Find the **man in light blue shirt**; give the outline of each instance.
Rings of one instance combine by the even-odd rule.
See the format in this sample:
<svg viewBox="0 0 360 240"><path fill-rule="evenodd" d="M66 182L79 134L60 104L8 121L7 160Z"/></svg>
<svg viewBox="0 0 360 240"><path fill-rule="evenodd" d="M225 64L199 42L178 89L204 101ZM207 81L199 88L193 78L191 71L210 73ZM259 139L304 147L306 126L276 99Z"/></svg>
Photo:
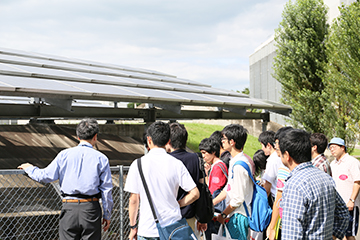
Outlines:
<svg viewBox="0 0 360 240"><path fill-rule="evenodd" d="M109 230L111 214L113 204L112 195L112 186L111 173L108 158L103 154L93 148L97 141L97 135L99 131L99 127L96 119L84 119L78 125L76 130L77 136L80 141L78 146L61 151L53 161L45 169L40 169L28 163L22 164L18 168L23 169L34 180L47 183L59 180L61 191L63 198L63 205L60 217L60 225L59 230L60 240L75 239L88 239L90 240L101 239L101 209L98 198L102 198L103 212L103 220L102 222L104 231Z"/></svg>

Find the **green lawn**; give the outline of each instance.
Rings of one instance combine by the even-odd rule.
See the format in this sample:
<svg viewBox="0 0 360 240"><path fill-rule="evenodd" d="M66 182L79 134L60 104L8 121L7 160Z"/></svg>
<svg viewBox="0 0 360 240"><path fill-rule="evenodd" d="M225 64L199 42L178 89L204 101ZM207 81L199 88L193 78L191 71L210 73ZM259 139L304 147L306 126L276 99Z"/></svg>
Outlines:
<svg viewBox="0 0 360 240"><path fill-rule="evenodd" d="M221 131L224 127L220 125L215 125L196 123L182 123L186 128L188 132L188 138L187 147L188 147L195 152L199 152L198 146L202 139L207 138L215 131L217 130ZM256 137L249 135L248 134L248 138L244 148L244 153L252 157L255 152L259 149L261 149L261 145L258 141Z"/></svg>
<svg viewBox="0 0 360 240"><path fill-rule="evenodd" d="M188 132L188 139L187 146L192 150L195 152L199 152L198 146L202 139L207 138L215 131L217 130L221 131L224 127L220 125L215 125L196 123L182 123L186 128ZM261 144L257 141L258 136L256 136L248 135L248 138L244 148L244 153L245 153L251 157L253 156L255 152L259 149L261 149ZM351 153L352 156L360 156L360 149L354 149Z"/></svg>

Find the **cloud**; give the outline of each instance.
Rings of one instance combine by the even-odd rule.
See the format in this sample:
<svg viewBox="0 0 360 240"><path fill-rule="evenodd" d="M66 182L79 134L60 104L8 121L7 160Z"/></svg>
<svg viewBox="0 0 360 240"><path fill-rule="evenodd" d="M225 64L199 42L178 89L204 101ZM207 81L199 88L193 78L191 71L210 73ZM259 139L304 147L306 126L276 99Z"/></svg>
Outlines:
<svg viewBox="0 0 360 240"><path fill-rule="evenodd" d="M271 35L281 19L281 13L285 0L252 1L240 0L207 1L203 0L194 1L188 0L176 1L154 0L134 0L130 1L120 0L79 0L75 1L65 0L26 0L22 1L0 1L0 8L1 34L0 43L2 47L82 59L155 70L200 82L210 84L214 87L225 88L231 90L241 90L249 86L249 55L253 53L255 49Z"/></svg>

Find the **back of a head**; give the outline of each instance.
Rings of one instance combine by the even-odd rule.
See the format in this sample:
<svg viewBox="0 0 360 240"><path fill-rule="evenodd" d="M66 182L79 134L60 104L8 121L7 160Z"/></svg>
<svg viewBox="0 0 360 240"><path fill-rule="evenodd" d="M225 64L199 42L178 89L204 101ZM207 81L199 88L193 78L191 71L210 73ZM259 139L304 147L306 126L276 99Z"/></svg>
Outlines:
<svg viewBox="0 0 360 240"><path fill-rule="evenodd" d="M287 127L283 127L279 129L278 130L275 134L274 136L274 140L278 140L285 135L287 131L289 131L293 129L293 127L289 126L285 126Z"/></svg>
<svg viewBox="0 0 360 240"><path fill-rule="evenodd" d="M239 150L243 149L247 139L247 135L248 131L242 125L236 124L232 124L225 126L221 133L226 136L226 138L230 141L232 138L235 142L235 148Z"/></svg>
<svg viewBox="0 0 360 240"><path fill-rule="evenodd" d="M261 170L265 170L268 156L265 155L264 151L260 149L261 150L257 150L253 156L253 160L255 165L255 172L257 176L259 174Z"/></svg>
<svg viewBox="0 0 360 240"><path fill-rule="evenodd" d="M218 142L218 143L222 149L222 140L221 142L222 135L221 131L216 131L212 133L209 138L213 139Z"/></svg>
<svg viewBox="0 0 360 240"><path fill-rule="evenodd" d="M82 120L81 121L77 126L76 131L77 137L81 140L91 140L99 131L99 126L96 120L96 119L87 118Z"/></svg>
<svg viewBox="0 0 360 240"><path fill-rule="evenodd" d="M273 147L274 147L275 137L275 132L273 131L265 131L261 133L258 138L258 141L264 145L266 147L268 143Z"/></svg>
<svg viewBox="0 0 360 240"><path fill-rule="evenodd" d="M160 121L158 121L153 123L147 128L146 135L150 137L151 137L153 144L159 147L163 147L168 143L170 136L170 128L168 124Z"/></svg>
<svg viewBox="0 0 360 240"><path fill-rule="evenodd" d="M201 151L203 150L211 154L214 153L215 153L215 156L218 157L220 156L220 146L216 140L210 137L211 138L206 138L201 141L199 145L199 150Z"/></svg>
<svg viewBox="0 0 360 240"><path fill-rule="evenodd" d="M173 149L185 149L188 136L188 133L184 125L176 122L170 124L170 143Z"/></svg>
<svg viewBox="0 0 360 240"><path fill-rule="evenodd" d="M306 162L311 161L311 149L310 134L304 131L304 130L297 129L294 129L287 131L286 134L279 139L280 150L283 155L286 151L289 153L290 157L294 159L294 161L298 164Z"/></svg>
<svg viewBox="0 0 360 240"><path fill-rule="evenodd" d="M326 136L324 134L320 133L312 133L310 139L312 146L317 146L317 152L320 154L324 153L328 144L328 140Z"/></svg>

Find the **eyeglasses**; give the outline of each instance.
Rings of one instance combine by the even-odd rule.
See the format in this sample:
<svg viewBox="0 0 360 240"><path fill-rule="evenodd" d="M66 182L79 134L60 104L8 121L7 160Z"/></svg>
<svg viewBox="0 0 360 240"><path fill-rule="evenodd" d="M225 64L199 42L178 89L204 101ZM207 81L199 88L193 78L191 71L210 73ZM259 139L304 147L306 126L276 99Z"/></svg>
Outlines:
<svg viewBox="0 0 360 240"><path fill-rule="evenodd" d="M229 139L227 137L223 137L222 136L221 141L225 141Z"/></svg>
<svg viewBox="0 0 360 240"><path fill-rule="evenodd" d="M339 145L330 145L329 149L331 150L336 149L340 147Z"/></svg>

